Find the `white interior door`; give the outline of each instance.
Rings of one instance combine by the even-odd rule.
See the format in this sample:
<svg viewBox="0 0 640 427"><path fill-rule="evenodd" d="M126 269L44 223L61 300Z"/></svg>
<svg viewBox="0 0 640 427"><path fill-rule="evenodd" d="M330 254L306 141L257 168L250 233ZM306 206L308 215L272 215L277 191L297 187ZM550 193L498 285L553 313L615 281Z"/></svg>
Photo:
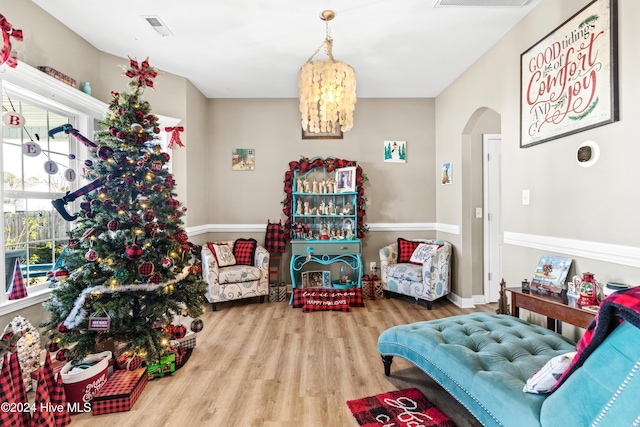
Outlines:
<svg viewBox="0 0 640 427"><path fill-rule="evenodd" d="M483 170L484 216L483 227L484 252L483 256L484 264L484 293L486 302L495 302L499 300L500 283L502 276L502 247L500 202L501 186L501 135L491 134L484 134L483 139Z"/></svg>

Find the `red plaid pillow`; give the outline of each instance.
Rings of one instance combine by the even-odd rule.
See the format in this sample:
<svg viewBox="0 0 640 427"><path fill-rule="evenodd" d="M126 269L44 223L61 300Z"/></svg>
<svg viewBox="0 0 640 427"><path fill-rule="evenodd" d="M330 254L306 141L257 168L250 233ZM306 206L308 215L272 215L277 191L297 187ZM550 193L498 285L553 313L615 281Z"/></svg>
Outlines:
<svg viewBox="0 0 640 427"><path fill-rule="evenodd" d="M244 239L240 238L235 241L233 249L233 254L236 259L236 265L248 265L250 266L254 264L254 260L257 243L256 239Z"/></svg>
<svg viewBox="0 0 640 427"><path fill-rule="evenodd" d="M343 297L335 299L330 297L324 298L310 298L306 299L302 309L303 312L323 311L336 311L347 312L351 311L348 297Z"/></svg>
<svg viewBox="0 0 640 427"><path fill-rule="evenodd" d="M407 240L402 238L398 238L397 242L398 248L398 263L409 263L412 255L415 250L421 242L416 242Z"/></svg>
<svg viewBox="0 0 640 427"><path fill-rule="evenodd" d="M330 296L334 299L340 299L343 297L348 298L350 307L365 307L364 300L361 288L343 289L310 288L305 289L301 288L296 288L293 290L292 307L295 308L300 308L304 306L306 301L310 298L315 297L319 294L325 294Z"/></svg>

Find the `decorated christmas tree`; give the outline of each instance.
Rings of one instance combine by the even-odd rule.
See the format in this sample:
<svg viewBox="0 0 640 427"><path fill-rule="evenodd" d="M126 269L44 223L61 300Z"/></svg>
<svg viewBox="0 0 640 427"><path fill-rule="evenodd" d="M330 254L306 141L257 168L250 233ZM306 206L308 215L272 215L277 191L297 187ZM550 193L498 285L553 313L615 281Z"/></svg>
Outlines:
<svg viewBox="0 0 640 427"><path fill-rule="evenodd" d="M54 206L66 220L75 222L63 264L68 273L67 278L59 282L45 306L51 312L51 318L43 324L52 336L52 347L69 349L67 356L78 362L85 355L96 352L97 344L107 339L126 344L125 350L135 353L149 363L155 363L168 352L174 315L186 315L196 318L204 312L204 293L206 286L202 279L197 247L189 242L181 218L186 210L175 197L175 182L166 165L170 158L157 140L160 129L157 117L152 114L150 104L142 98L145 87L152 87L158 74L145 60L141 63L131 59L125 75L131 78L130 91L111 92L112 99L93 142L68 125L49 131L50 136L61 131L71 135L88 147L92 158L85 161L84 176L91 183L53 202ZM67 210L68 204L83 195L79 211L71 215Z"/></svg>

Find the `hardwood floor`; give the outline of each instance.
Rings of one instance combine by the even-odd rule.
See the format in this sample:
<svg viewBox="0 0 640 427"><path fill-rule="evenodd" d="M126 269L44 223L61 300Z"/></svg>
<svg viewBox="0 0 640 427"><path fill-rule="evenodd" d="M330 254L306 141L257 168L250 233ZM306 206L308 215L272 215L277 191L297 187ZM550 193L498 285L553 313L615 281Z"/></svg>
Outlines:
<svg viewBox="0 0 640 427"><path fill-rule="evenodd" d="M312 426L357 426L356 422L344 402L348 400L406 387L417 387L460 427L480 425L469 413L419 369L399 357L394 359L391 377L385 377L381 360L376 348L378 335L390 326L478 311L495 312L497 304L482 305L475 310L461 309L446 300L434 302L432 311L410 299L400 297L366 302L365 308L353 308L350 313L332 312L305 313L284 303L258 303L257 299L220 304L217 312L207 311L203 316L204 330L197 335L197 346L187 364L173 376L151 380L130 412L96 416L81 414L72 416L72 426L226 426L303 427Z"/></svg>

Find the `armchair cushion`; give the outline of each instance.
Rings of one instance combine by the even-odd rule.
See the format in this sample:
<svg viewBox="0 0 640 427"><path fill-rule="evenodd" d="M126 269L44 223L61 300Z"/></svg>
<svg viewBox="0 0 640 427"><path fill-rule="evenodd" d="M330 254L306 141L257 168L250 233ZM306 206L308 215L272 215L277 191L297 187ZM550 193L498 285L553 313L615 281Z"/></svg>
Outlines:
<svg viewBox="0 0 640 427"><path fill-rule="evenodd" d="M402 264L395 264L390 266L388 270L388 276L396 279L403 280L407 280L415 282L422 282L423 278L422 269L422 265L420 265L409 263L404 263Z"/></svg>
<svg viewBox="0 0 640 427"><path fill-rule="evenodd" d="M235 241L233 248L233 254L235 258L237 265L245 265L250 266L254 264L255 251L257 247L257 241L254 239L246 239L240 238Z"/></svg>
<svg viewBox="0 0 640 427"><path fill-rule="evenodd" d="M414 241L410 241L402 238L397 238L398 252L398 258L397 263L406 263L410 262L411 257L414 252L421 242Z"/></svg>

